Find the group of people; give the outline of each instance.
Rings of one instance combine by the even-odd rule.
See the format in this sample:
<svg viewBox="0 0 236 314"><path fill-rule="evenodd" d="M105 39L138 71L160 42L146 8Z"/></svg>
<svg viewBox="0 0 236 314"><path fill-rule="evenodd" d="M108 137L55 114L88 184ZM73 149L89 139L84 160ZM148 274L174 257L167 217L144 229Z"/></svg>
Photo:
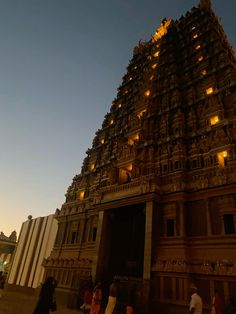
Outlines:
<svg viewBox="0 0 236 314"><path fill-rule="evenodd" d="M101 312L102 301L103 295L102 290L102 286L101 282L98 282L93 290L91 290L91 284L88 289L87 287L84 292L84 302L80 308L82 310L87 314L100 314ZM118 297L120 288L119 285L119 280L115 277L111 283L109 287L109 293L107 301L105 305L105 310L104 314L110 314L114 313L118 303ZM128 290L126 303L125 308L125 314L133 314L134 310L135 300L135 286L131 286Z"/></svg>
<svg viewBox="0 0 236 314"><path fill-rule="evenodd" d="M90 283L89 286L85 289L84 294L84 302L80 308L82 310L86 313L91 314L99 314L101 311L101 306L103 294L102 293L102 285L100 281L95 285L95 286L92 292ZM118 289L118 280L115 278L112 282L109 288L109 295L108 300L105 311L105 314L112 314L116 305L117 301Z"/></svg>
<svg viewBox="0 0 236 314"><path fill-rule="evenodd" d="M84 290L83 303L79 308L86 314L101 314L101 308L103 295L102 290L102 284L99 280L93 289L92 281L87 284ZM33 314L49 314L50 311L56 311L56 303L54 295L54 292L57 284L53 277L48 277L42 287L40 292L39 299ZM225 307L222 299L218 290L216 290L212 299L211 310L211 314L236 314L236 301L231 297L229 301L226 307ZM105 309L105 314L113 314L117 303L118 292L119 288L119 280L115 277L109 287L109 294L107 303ZM189 309L190 314L202 314L203 304L202 300L199 294L196 286L192 284L190 287L190 291L191 295ZM127 299L125 312L128 314L133 314L134 310L135 298L134 289L129 289Z"/></svg>
<svg viewBox="0 0 236 314"><path fill-rule="evenodd" d="M214 297L213 295L211 306L211 314L236 314L236 302L234 298L230 298L228 303L225 308L224 304L223 299L222 299L218 290L215 290ZM190 301L189 312L192 314L202 314L202 306L203 308L202 300L199 294L196 286L192 284L190 287L191 297Z"/></svg>

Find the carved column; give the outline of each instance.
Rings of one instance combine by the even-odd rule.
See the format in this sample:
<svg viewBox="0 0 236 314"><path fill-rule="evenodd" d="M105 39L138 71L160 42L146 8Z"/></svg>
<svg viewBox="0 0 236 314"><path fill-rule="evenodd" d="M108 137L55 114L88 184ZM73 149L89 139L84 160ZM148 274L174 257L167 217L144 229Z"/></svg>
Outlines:
<svg viewBox="0 0 236 314"><path fill-rule="evenodd" d="M99 271L98 259L98 255L100 250L102 234L102 230L104 223L104 211L100 211L99 214L98 219L98 223L96 239L95 248L93 259L92 270L92 276L93 280L95 280Z"/></svg>
<svg viewBox="0 0 236 314"><path fill-rule="evenodd" d="M160 278L160 299L163 300L164 298L164 278L162 275Z"/></svg>
<svg viewBox="0 0 236 314"><path fill-rule="evenodd" d="M178 279L175 277L173 277L172 280L172 284L173 298L176 299L176 291L177 293L176 288L176 283Z"/></svg>
<svg viewBox="0 0 236 314"><path fill-rule="evenodd" d="M210 214L209 207L209 199L205 199L206 216L207 222L207 235L210 236L212 235L211 224Z"/></svg>
<svg viewBox="0 0 236 314"><path fill-rule="evenodd" d="M180 202L179 203L179 235L182 237L186 236L185 235L185 221L184 216L185 218L184 207L184 202L182 201Z"/></svg>
<svg viewBox="0 0 236 314"><path fill-rule="evenodd" d="M85 230L86 224L86 218L84 218L86 217L82 218L80 224L81 222L81 230L79 236L79 245L81 245L85 239L84 238L85 233L86 229Z"/></svg>
<svg viewBox="0 0 236 314"><path fill-rule="evenodd" d="M146 203L145 216L145 234L144 253L144 260L143 275L143 279L149 280L151 275L151 266L152 246L152 230L153 210L153 202L148 202Z"/></svg>

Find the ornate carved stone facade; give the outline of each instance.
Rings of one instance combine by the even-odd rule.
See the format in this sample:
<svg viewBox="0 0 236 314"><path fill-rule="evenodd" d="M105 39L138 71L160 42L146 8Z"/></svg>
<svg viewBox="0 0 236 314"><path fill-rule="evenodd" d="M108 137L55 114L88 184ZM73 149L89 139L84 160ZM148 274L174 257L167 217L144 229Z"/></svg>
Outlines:
<svg viewBox="0 0 236 314"><path fill-rule="evenodd" d="M226 299L236 291L236 98L236 73L234 53L212 8L210 0L202 0L198 7L194 7L177 21L164 19L150 41L139 43L129 64L109 113L105 117L102 128L97 131L91 147L87 152L80 174L75 176L66 194L66 201L56 213L59 226L56 243L50 258L45 261L47 273L56 277L60 288L76 294L83 280L87 280L89 276L109 282L112 276L130 277L141 282L143 303L140 307L145 313L159 309L166 313L174 306L176 313L185 313L188 300L188 286L192 280L198 285L206 307L215 288L220 288Z"/></svg>

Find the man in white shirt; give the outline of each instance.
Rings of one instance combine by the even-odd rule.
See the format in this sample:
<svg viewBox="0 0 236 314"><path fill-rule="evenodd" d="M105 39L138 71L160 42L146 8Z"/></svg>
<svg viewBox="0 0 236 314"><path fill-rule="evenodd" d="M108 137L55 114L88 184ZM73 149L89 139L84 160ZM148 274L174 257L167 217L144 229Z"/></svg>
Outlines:
<svg viewBox="0 0 236 314"><path fill-rule="evenodd" d="M191 314L202 314L202 300L200 296L199 296L197 292L197 288L196 286L192 284L190 287L191 297L190 303L189 310Z"/></svg>

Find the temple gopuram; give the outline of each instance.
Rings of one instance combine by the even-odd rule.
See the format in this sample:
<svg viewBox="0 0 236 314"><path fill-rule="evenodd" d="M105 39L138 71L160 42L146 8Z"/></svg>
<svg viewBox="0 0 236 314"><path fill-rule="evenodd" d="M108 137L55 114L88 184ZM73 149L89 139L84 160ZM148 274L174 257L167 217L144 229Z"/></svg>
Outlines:
<svg viewBox="0 0 236 314"><path fill-rule="evenodd" d="M189 287L192 282L197 286L204 303L204 313L208 313L214 289L218 289L226 303L230 296L236 297L236 66L234 52L212 7L210 0L201 0L198 6L193 8L178 20L164 19L149 41L139 43L134 50L116 97L104 119L101 129L96 132L91 148L87 150L80 175L76 175L68 189L65 202L55 214L59 227L55 244L50 256L44 263L47 274L55 277L58 282L57 291L69 306L74 306L84 282L92 276L93 280L102 280L105 286L117 275L120 279L121 303L125 301L127 287L133 285L136 289L136 313L188 313Z"/></svg>
<svg viewBox="0 0 236 314"><path fill-rule="evenodd" d="M13 231L8 238L3 232L0 232L0 273L8 273L10 265L11 265L13 257L17 243L17 236L16 231Z"/></svg>

